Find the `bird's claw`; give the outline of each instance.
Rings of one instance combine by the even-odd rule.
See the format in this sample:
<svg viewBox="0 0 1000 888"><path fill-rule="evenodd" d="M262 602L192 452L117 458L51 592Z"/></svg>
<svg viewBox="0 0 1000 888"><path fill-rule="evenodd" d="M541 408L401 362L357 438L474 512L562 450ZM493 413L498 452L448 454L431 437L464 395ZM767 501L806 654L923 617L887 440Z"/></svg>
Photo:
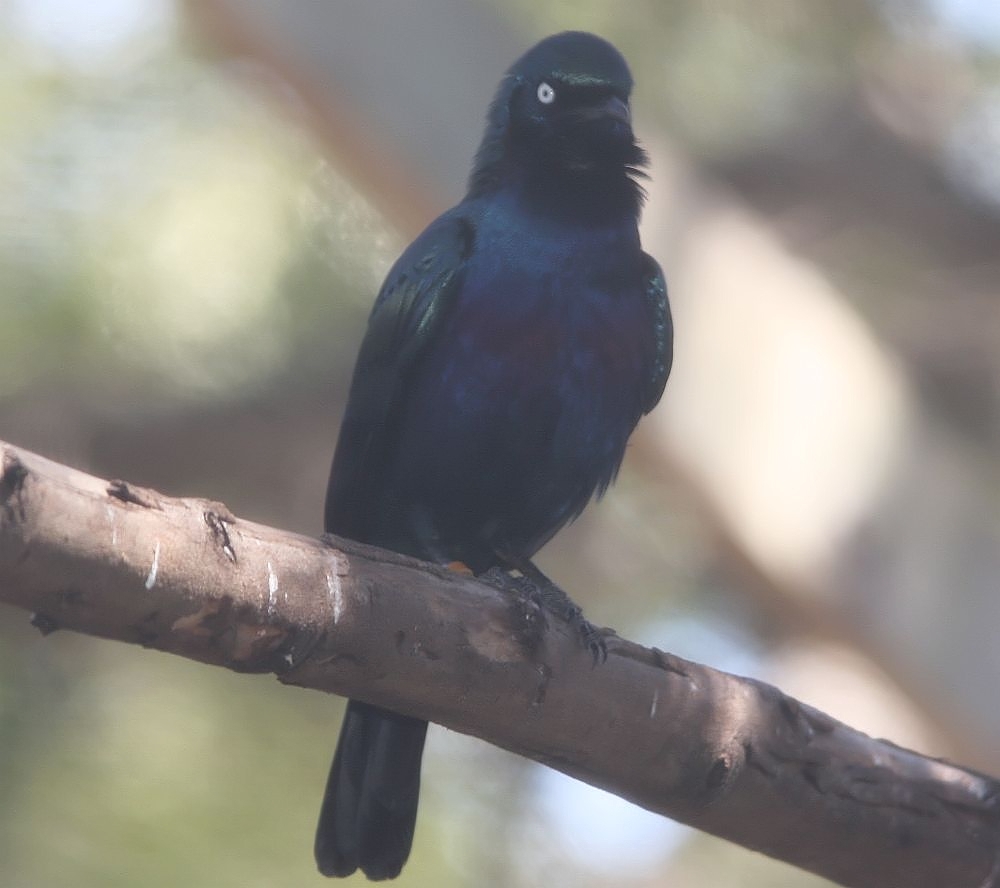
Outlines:
<svg viewBox="0 0 1000 888"><path fill-rule="evenodd" d="M598 627L581 617L576 627L583 644L591 654L594 665L605 662L607 658L607 639L616 635L615 630L605 627Z"/></svg>
<svg viewBox="0 0 1000 888"><path fill-rule="evenodd" d="M583 617L582 610L563 590L546 578L540 580L520 574L516 575L495 565L481 574L479 578L510 596L519 638L529 647L537 646L543 632L548 628L547 613L556 616L576 631L584 647L591 653L594 664L607 661L607 639L615 635L614 630L595 626Z"/></svg>

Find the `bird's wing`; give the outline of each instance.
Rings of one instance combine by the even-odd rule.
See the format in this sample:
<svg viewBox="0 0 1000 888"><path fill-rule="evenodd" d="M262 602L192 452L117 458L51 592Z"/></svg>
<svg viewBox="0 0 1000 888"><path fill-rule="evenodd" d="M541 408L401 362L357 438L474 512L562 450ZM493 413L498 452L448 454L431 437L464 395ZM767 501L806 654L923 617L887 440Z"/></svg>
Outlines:
<svg viewBox="0 0 1000 888"><path fill-rule="evenodd" d="M375 302L357 361L328 486L325 510L325 530L367 542L377 542L368 538L369 517L379 508L379 481L387 446L391 443L400 395L416 358L426 349L460 290L466 262L472 248L475 233L471 222L457 211L448 212L433 223L407 248L390 271Z"/></svg>
<svg viewBox="0 0 1000 888"><path fill-rule="evenodd" d="M673 327L664 275L657 261L647 254L643 252L643 284L648 305L651 314L655 353L652 371L647 383L643 401L643 412L647 413L653 409L660 399L672 366L673 350Z"/></svg>

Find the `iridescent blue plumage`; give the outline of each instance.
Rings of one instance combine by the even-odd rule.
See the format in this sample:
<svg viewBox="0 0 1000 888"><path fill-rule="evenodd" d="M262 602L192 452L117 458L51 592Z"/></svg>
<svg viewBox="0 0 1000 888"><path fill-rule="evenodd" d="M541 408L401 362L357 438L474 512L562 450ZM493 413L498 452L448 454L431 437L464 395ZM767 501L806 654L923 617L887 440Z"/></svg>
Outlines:
<svg viewBox="0 0 1000 888"><path fill-rule="evenodd" d="M571 31L542 41L512 67L498 89L465 200L430 225L397 260L378 296L359 356L328 488L326 530L433 561L461 561L477 572L522 564L614 480L635 423L658 402L671 365L671 328L664 279L655 261L641 251L637 227L642 191L635 182L645 158L634 142L627 113L631 79L623 59L608 43L594 36ZM315 848L321 871L344 876L360 866L370 878L392 878L406 861L415 821L425 723L351 701L327 788Z"/></svg>

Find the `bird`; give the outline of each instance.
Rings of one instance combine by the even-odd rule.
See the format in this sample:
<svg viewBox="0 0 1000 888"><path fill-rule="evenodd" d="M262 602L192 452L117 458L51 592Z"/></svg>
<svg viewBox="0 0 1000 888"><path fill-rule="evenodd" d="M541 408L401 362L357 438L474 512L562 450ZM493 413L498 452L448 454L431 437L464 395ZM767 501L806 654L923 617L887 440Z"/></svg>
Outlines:
<svg viewBox="0 0 1000 888"><path fill-rule="evenodd" d="M324 515L326 532L481 575L501 570L546 583L530 558L614 481L634 427L659 401L671 369L673 329L664 276L657 262L642 250L638 230L647 158L632 132L630 102L633 79L624 57L607 40L587 32L569 31L547 37L526 52L505 72L491 104L464 198L429 224L393 264L375 300L358 354L328 484ZM314 848L318 869L326 876L347 876L359 869L372 881L397 877L409 855L416 822L427 722L358 700L349 700L323 799ZM567 597L557 591L551 600L596 651L603 643Z"/></svg>

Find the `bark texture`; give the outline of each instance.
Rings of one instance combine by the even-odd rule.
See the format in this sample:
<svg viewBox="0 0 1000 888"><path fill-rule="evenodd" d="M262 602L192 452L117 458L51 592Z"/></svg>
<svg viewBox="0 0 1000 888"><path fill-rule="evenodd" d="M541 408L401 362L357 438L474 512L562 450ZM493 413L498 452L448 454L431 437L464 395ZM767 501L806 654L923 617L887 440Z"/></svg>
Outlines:
<svg viewBox="0 0 1000 888"><path fill-rule="evenodd" d="M120 481L102 480L0 442L0 600L31 611L42 633L64 628L137 644L240 671L274 672L282 682L355 697L437 722L537 760L662 814L856 888L987 888L1000 885L1000 783L989 777L866 736L763 683L731 675L613 637L606 662L596 665L568 628L545 618L530 600L515 600L486 584L388 552L338 539L314 540L238 519L218 502L170 497Z"/></svg>

